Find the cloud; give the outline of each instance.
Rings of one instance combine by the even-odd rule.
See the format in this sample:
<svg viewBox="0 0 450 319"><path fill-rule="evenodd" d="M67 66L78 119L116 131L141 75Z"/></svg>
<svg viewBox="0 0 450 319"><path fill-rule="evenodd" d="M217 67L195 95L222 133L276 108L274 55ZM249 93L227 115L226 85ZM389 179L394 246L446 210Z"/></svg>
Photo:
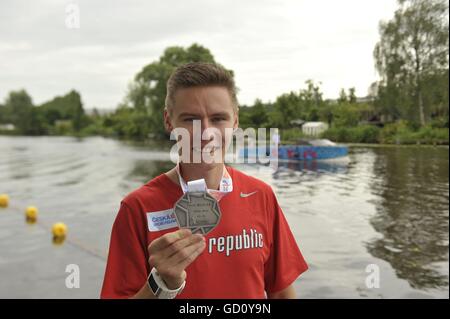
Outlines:
<svg viewBox="0 0 450 319"><path fill-rule="evenodd" d="M239 98L242 103L251 104L254 99L273 100L280 94L293 90L299 90L307 79L320 80L326 97L336 97L341 87L356 87L357 95L365 95L368 87L376 78L371 52L378 38L378 21L392 16L396 5L396 0L364 1L355 0L261 1L200 0L190 1L66 1L46 0L37 2L7 0L0 3L0 100L12 89L26 88L37 104L73 89L81 92L86 107L114 108L122 99L128 83L143 66L157 59L167 46L177 45L187 46L197 41L211 50L217 61L234 70L240 91ZM68 29L65 24L66 6L69 2L78 4L80 11L80 29Z"/></svg>

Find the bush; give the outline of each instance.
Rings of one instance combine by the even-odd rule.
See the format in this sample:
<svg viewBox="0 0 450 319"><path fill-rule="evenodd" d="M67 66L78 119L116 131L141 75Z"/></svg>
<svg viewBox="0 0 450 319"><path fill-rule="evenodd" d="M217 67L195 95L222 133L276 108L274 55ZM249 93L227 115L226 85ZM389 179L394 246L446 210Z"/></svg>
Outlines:
<svg viewBox="0 0 450 319"><path fill-rule="evenodd" d="M386 144L402 144L407 141L411 140L411 129L406 121L401 120L391 124L387 124L382 130L380 136L380 142Z"/></svg>
<svg viewBox="0 0 450 319"><path fill-rule="evenodd" d="M449 123L448 116L446 117L444 117L433 119L430 124L432 128L449 128Z"/></svg>
<svg viewBox="0 0 450 319"><path fill-rule="evenodd" d="M359 126L352 129L352 134L358 143L377 143L379 142L379 138L380 130L378 127L367 125L363 125L365 126Z"/></svg>
<svg viewBox="0 0 450 319"><path fill-rule="evenodd" d="M102 126L101 123L91 123L80 131L79 135L84 136L99 136L97 135L104 136L111 136L113 135L113 131L111 128L105 127Z"/></svg>
<svg viewBox="0 0 450 319"><path fill-rule="evenodd" d="M68 120L60 120L56 121L54 126L51 131L52 135L69 135L73 134L73 128L72 121Z"/></svg>
<svg viewBox="0 0 450 319"><path fill-rule="evenodd" d="M434 128L431 126L427 126L423 127L416 133L417 139L421 144L443 144L448 145L449 143L449 129L447 128Z"/></svg>
<svg viewBox="0 0 450 319"><path fill-rule="evenodd" d="M387 125L381 130L380 141L387 144L443 144L448 145L449 141L449 128L437 128L432 124L416 129L406 121L399 121L395 123Z"/></svg>
<svg viewBox="0 0 450 319"><path fill-rule="evenodd" d="M289 129L285 129L281 130L281 139L283 143L294 143L301 139L305 137L301 129L297 128L293 128Z"/></svg>
<svg viewBox="0 0 450 319"><path fill-rule="evenodd" d="M343 103L345 104L340 104L336 106L333 110L334 125L337 127L349 128L350 127L357 127L360 120L361 115L357 105Z"/></svg>
<svg viewBox="0 0 450 319"><path fill-rule="evenodd" d="M379 138L380 130L378 127L367 125L361 125L363 126L351 127L334 127L329 129L322 134L322 138L325 138L336 142L347 143L379 143Z"/></svg>
<svg viewBox="0 0 450 319"><path fill-rule="evenodd" d="M341 127L333 127L322 133L321 137L327 139L331 140L335 142L348 142L350 141L349 128Z"/></svg>

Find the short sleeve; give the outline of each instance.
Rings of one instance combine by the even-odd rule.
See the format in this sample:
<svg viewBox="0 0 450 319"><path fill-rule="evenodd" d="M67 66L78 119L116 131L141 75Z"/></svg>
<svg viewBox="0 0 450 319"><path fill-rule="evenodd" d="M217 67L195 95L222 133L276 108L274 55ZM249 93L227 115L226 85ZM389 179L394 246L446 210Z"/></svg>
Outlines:
<svg viewBox="0 0 450 319"><path fill-rule="evenodd" d="M142 230L146 229L144 222L138 211L132 211L123 201L112 228L108 257L101 294L101 298L129 298L136 294L146 282L148 272L147 251L145 234Z"/></svg>
<svg viewBox="0 0 450 319"><path fill-rule="evenodd" d="M304 272L309 268L300 251L281 208L278 203L275 195L272 190L269 199L268 205L273 211L270 222L272 225L271 230L272 238L269 257L265 264L264 269L265 288L266 292L271 293L277 292L286 288L291 284Z"/></svg>

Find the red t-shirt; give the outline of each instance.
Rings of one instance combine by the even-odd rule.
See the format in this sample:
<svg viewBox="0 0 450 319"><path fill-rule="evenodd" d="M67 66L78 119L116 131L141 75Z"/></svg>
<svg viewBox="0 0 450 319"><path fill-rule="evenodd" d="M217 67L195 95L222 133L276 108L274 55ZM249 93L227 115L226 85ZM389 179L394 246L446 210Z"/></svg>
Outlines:
<svg viewBox="0 0 450 319"><path fill-rule="evenodd" d="M219 224L206 237L206 248L186 270L187 274L186 285L182 293L176 298L266 298L265 292L277 292L287 287L302 273L309 269L300 251L274 194L270 186L231 167L226 167L233 181L233 191L221 199L219 203L222 215ZM161 174L124 198L112 229L109 253L101 295L102 298L128 298L138 292L146 282L151 269L148 263L148 252L147 248L151 241L166 233L178 230L172 209L175 203L183 194L181 187L168 178L165 174Z"/></svg>

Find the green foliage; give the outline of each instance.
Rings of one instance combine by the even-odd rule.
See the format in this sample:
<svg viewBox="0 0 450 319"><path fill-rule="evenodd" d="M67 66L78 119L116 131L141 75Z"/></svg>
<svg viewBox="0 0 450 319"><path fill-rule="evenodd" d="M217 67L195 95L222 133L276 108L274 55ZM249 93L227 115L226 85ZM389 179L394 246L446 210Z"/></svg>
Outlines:
<svg viewBox="0 0 450 319"><path fill-rule="evenodd" d="M349 89L348 100L348 102L352 104L356 103L356 99L357 100L355 92L356 92L354 87L353 87Z"/></svg>
<svg viewBox="0 0 450 319"><path fill-rule="evenodd" d="M75 132L79 132L84 125L87 121L82 104L81 97L77 91L73 90L67 94L63 96L59 96L41 105L39 109L43 116L46 120L48 126L54 126L56 121L64 120L68 120L72 121L72 128Z"/></svg>
<svg viewBox="0 0 450 319"><path fill-rule="evenodd" d="M249 119L255 126L253 127L266 127L268 123L269 119L266 109L266 106L258 99L257 101L256 99L254 106L253 106L250 114L249 115Z"/></svg>
<svg viewBox="0 0 450 319"><path fill-rule="evenodd" d="M307 85L306 89L300 90L299 96L300 100L299 106L300 110L299 109L301 116L309 121L317 121L319 118L319 109L323 107L324 103L323 99L323 95L320 89L320 82L317 86L312 80L308 80L304 83Z"/></svg>
<svg viewBox="0 0 450 319"><path fill-rule="evenodd" d="M370 86L375 102L364 103L358 102L354 88L341 89L337 102L324 100L319 84L309 80L297 91L281 94L273 102L265 103L258 99L251 106L240 105L239 120L241 128L275 127L280 129L281 139L285 142L295 142L304 137L297 120L327 122L330 128L322 136L337 142L376 143L429 143L448 144L448 123L449 111L448 88L448 40L442 36L448 35L448 22L442 20L442 9L448 13L448 5L439 0L401 0L394 19L380 25L381 38L374 51L377 68L382 80ZM80 94L76 90L55 98L39 106L34 106L31 98L24 90L11 92L0 107L0 124L13 123L16 131L1 132L5 134L20 134L37 135L48 134L84 136L99 135L140 140L151 138L168 138L163 123L167 79L176 67L189 62L216 62L209 49L194 44L186 48L175 46L167 48L159 58L141 69L130 84L125 99L112 114L100 116L96 111L90 116L85 115ZM390 122L383 128L361 124L380 121ZM420 117L422 110L429 121L427 125L422 125Z"/></svg>
<svg viewBox="0 0 450 319"><path fill-rule="evenodd" d="M357 126L360 120L361 115L358 109L358 105L347 103L341 103L336 106L332 111L333 113L334 125L338 127L353 127Z"/></svg>
<svg viewBox="0 0 450 319"><path fill-rule="evenodd" d="M347 103L348 101L347 95L344 89L342 88L339 93L339 97L337 101L340 104Z"/></svg>
<svg viewBox="0 0 450 319"><path fill-rule="evenodd" d="M148 137L150 132L151 119L148 118L145 113L138 112L127 109L127 110L119 113L117 124L114 131L118 134L119 137L125 137L137 139L144 139Z"/></svg>
<svg viewBox="0 0 450 319"><path fill-rule="evenodd" d="M11 91L5 101L4 108L5 113L4 116L5 120L9 121L14 125L16 129L19 133L28 134L30 133L32 121L33 105L31 98L25 90L18 91Z"/></svg>
<svg viewBox="0 0 450 319"><path fill-rule="evenodd" d="M430 125L418 128L413 123L409 123L406 121L398 121L398 122L385 126L381 132L380 137L380 142L388 144L443 144L448 145L449 139L449 128L437 128Z"/></svg>
<svg viewBox="0 0 450 319"><path fill-rule="evenodd" d="M306 87L298 92L292 92L284 94L278 97L272 106L273 110L269 112L269 124L273 127L277 127L283 129L288 129L293 127L290 121L300 119L306 121L317 121L322 117L326 117L327 121L332 119L330 111L327 107L329 103L323 101L322 94L320 90L320 86L315 84L312 80L305 81Z"/></svg>
<svg viewBox="0 0 450 319"><path fill-rule="evenodd" d="M148 125L148 128L138 127L132 127L130 122L125 123L118 135L130 133L129 137L139 136L143 136L150 131L158 137L167 137L163 122L163 111L165 106L166 88L166 84L170 75L176 67L191 62L205 62L216 63L215 59L209 50L197 44L194 44L187 48L176 46L167 48L159 60L146 65L140 72L136 74L134 81L130 84L128 93L124 104L138 113L132 117L138 119L139 125Z"/></svg>
<svg viewBox="0 0 450 319"><path fill-rule="evenodd" d="M81 97L77 91L71 91L66 95L61 97L57 97L50 101L45 103L40 106L34 106L31 98L25 90L19 91L12 91L5 100L5 104L0 108L0 123L10 123L14 125L16 134L29 135L41 135L46 134L65 135L79 132L88 122L89 120L85 114L82 106Z"/></svg>
<svg viewBox="0 0 450 319"><path fill-rule="evenodd" d="M447 128L433 128L432 126L428 125L427 126L421 127L418 132L416 132L416 139L419 143L424 144L439 144L448 145L449 143L449 129Z"/></svg>
<svg viewBox="0 0 450 319"><path fill-rule="evenodd" d="M449 128L449 118L447 117L440 117L442 118L437 118L432 121L431 121L429 125L433 128Z"/></svg>
<svg viewBox="0 0 450 319"><path fill-rule="evenodd" d="M377 70L381 76L381 80L377 85L377 105L380 111L394 119L405 119L418 122L423 126L430 117L436 116L435 109L446 109L448 114L448 76L449 58L448 39L449 34L448 17L448 1L442 0L399 0L399 7L392 20L380 23L380 41L375 45L374 54Z"/></svg>
<svg viewBox="0 0 450 319"><path fill-rule="evenodd" d="M262 127L266 127L270 126L269 122L270 122L269 112L268 109L268 105L263 103L260 99L256 99L254 105L250 107L246 106L241 106L239 109L239 126L243 128L243 129L251 127L256 128Z"/></svg>
<svg viewBox="0 0 450 319"><path fill-rule="evenodd" d="M301 116L299 101L299 97L296 93L292 92L291 93L280 95L276 100L274 106L276 112L278 115L278 117L272 119L272 125L281 129L290 128L290 121L294 119L300 115Z"/></svg>
<svg viewBox="0 0 450 319"><path fill-rule="evenodd" d="M335 106L334 106L330 103L324 103L318 110L318 115L319 121L325 122L326 123L331 127L334 121L334 114L335 114L334 110Z"/></svg>
<svg viewBox="0 0 450 319"><path fill-rule="evenodd" d="M322 138L325 138L336 142L347 143L379 143L379 138L380 130L378 127L367 125L362 125L355 127L333 127L329 129L322 134Z"/></svg>
<svg viewBox="0 0 450 319"><path fill-rule="evenodd" d="M74 131L72 123L70 120L57 120L55 123L54 127L50 130L53 134L54 135L71 135Z"/></svg>
<svg viewBox="0 0 450 319"><path fill-rule="evenodd" d="M290 129L286 129L281 131L281 139L282 143L289 144L298 142L300 139L305 138L305 135L303 134L301 129L297 128L292 128Z"/></svg>

